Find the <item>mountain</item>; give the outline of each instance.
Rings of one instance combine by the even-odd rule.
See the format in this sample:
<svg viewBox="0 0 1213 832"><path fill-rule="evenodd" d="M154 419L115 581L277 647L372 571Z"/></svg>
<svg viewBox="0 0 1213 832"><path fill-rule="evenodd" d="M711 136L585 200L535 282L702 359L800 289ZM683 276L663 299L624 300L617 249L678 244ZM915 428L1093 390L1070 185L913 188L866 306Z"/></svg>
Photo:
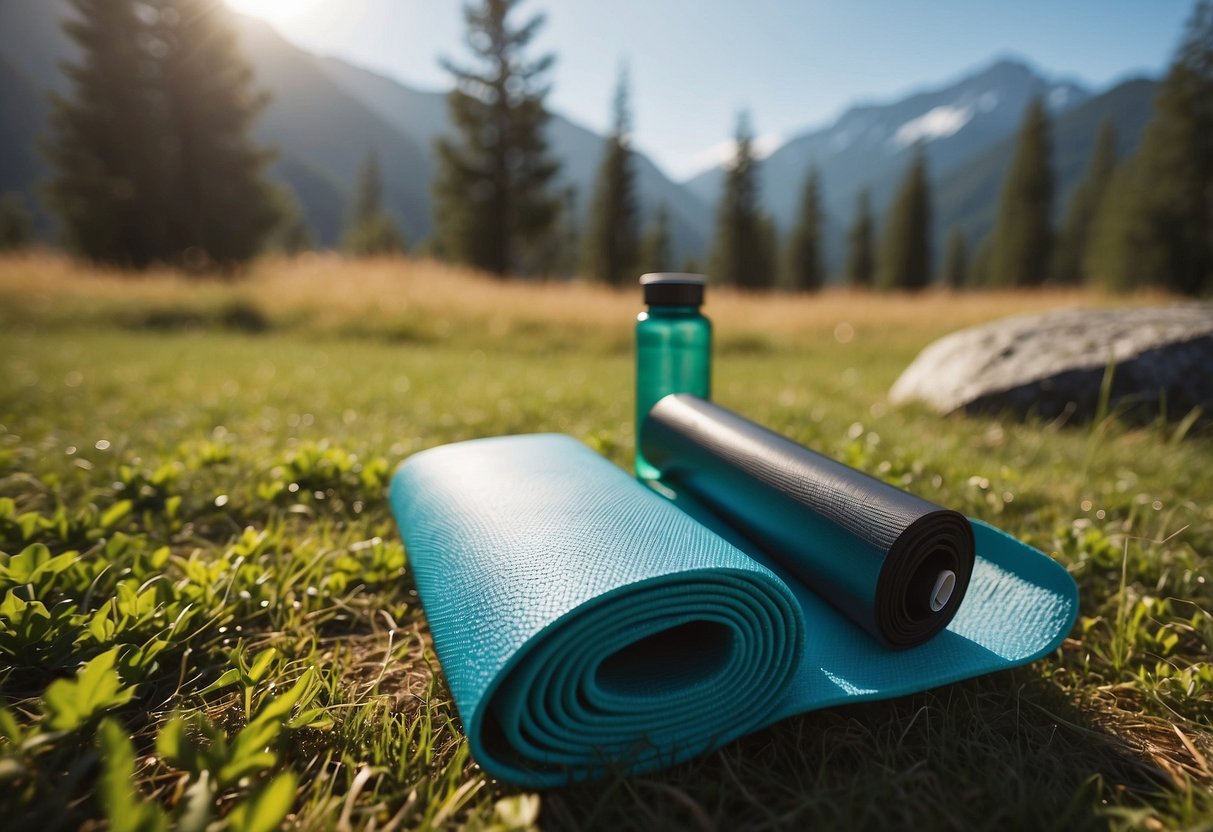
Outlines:
<svg viewBox="0 0 1213 832"><path fill-rule="evenodd" d="M1015 132L1025 107L1034 96L1044 96L1053 114L1063 113L1089 99L1091 94L1079 84L1063 80L1050 81L1019 60L1003 59L952 82L887 103L855 105L829 126L791 138L760 163L763 201L779 228L785 231L794 223L804 179L811 163L821 170L823 201L829 220L827 227L827 258L834 266L841 261L843 232L853 215L857 192L869 187L879 214L899 183L916 143L922 144L934 182ZM714 204L725 176L723 166L701 173L684 184L701 199Z"/></svg>
<svg viewBox="0 0 1213 832"><path fill-rule="evenodd" d="M444 93L420 91L336 59L316 56L289 43L265 22L236 15L237 31L259 86L271 93L271 103L255 128L256 138L280 151L270 177L292 189L318 242L331 246L340 239L350 192L367 152L373 149L380 155L386 206L413 242L426 238L433 230L430 182L436 168L433 140L451 131ZM33 149L35 137L46 132L46 91L65 92L67 85L58 63L73 58L74 46L57 25L71 10L65 0L0 0L0 90L5 93L0 111L0 148L7 158L10 147L21 158L0 168L0 177L10 166L17 171L0 182L27 190L46 173L46 166ZM704 248L711 210L670 180L645 156L636 154L638 190L643 213L649 217L662 202L669 208L675 257L696 255ZM581 213L586 214L604 139L557 114L549 120L548 135L553 154L563 163L560 185L575 188Z"/></svg>
<svg viewBox="0 0 1213 832"><path fill-rule="evenodd" d="M46 166L37 149L38 127L46 121L47 102L37 85L0 55L0 193L24 189L45 172Z"/></svg>
<svg viewBox="0 0 1213 832"><path fill-rule="evenodd" d="M344 223L349 195L369 150L379 152L386 206L412 242L432 233L427 156L422 145L379 114L351 96L327 75L321 59L287 43L269 24L251 18L237 17L237 29L254 71L257 84L271 93L272 101L256 125L255 134L260 141L280 149L280 160L272 174L293 189L319 241L330 246L338 241Z"/></svg>
<svg viewBox="0 0 1213 832"><path fill-rule="evenodd" d="M952 80L891 101L854 105L832 124L794 136L760 164L764 205L784 232L793 223L807 166L818 164L822 177L827 262L835 268L841 263L846 226L851 222L858 189L870 187L877 215L882 214L917 142L925 149L934 186L936 244L957 223L974 242L992 226L1000 184L1014 149L1014 137L1027 102L1036 95L1044 96L1054 117L1054 164L1058 174L1058 211L1083 171L1100 120L1107 115L1117 125L1122 154L1135 148L1150 114L1156 83L1140 78L1095 95L1076 82L1050 78L1020 60L1002 59ZM331 246L341 239L350 193L368 150L380 154L387 208L413 242L424 240L433 230L430 182L436 168L434 140L452 131L444 93L419 90L338 59L311 54L286 41L263 21L237 16L237 29L258 83L273 99L254 130L258 140L279 150L270 176L293 191L319 243ZM33 192L49 170L35 146L46 130L49 92L68 89L59 63L72 58L75 49L58 24L70 10L67 0L0 0L0 189ZM725 173L719 166L678 185L639 152L636 157L638 193L646 218L664 203L671 217L675 261L704 255L713 230L714 207ZM586 217L605 139L557 113L547 125L550 148L562 164L560 186L575 189L580 216ZM43 215L39 227L47 234L51 221Z"/></svg>
<svg viewBox="0 0 1213 832"><path fill-rule="evenodd" d="M1119 84L1101 95L1091 98L1056 117L1052 123L1053 167L1056 179L1055 217L1059 220L1064 214L1067 198L1083 176L1101 124L1107 118L1116 128L1118 157L1122 159L1135 151L1151 114L1158 83L1149 79L1134 79ZM934 180L936 240L942 240L952 226L961 228L971 243L976 244L994 226L999 190L1015 149L1015 138L1012 134Z"/></svg>

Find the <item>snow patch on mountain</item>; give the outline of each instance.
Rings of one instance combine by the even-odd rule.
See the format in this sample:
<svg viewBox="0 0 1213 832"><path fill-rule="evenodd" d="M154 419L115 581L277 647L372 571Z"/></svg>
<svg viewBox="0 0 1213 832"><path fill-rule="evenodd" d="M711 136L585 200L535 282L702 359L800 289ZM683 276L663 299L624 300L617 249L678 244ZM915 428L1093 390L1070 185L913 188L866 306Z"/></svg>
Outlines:
<svg viewBox="0 0 1213 832"><path fill-rule="evenodd" d="M1073 90L1067 86L1057 86L1050 90L1047 96L1047 102L1049 109L1056 111L1063 109L1069 103Z"/></svg>
<svg viewBox="0 0 1213 832"><path fill-rule="evenodd" d="M901 125L896 131L890 141L898 147L903 147L919 141L928 141L952 136L964 127L973 117L975 110L974 106L970 104L965 106L945 105L936 107L924 114Z"/></svg>
<svg viewBox="0 0 1213 832"><path fill-rule="evenodd" d="M692 177L697 174L718 167L731 168L736 156L736 142L732 139L728 139L711 146L688 157L674 171L676 177L681 180ZM752 152L755 158L761 160L767 158L781 147L785 141L783 136L776 134L767 134L755 138L752 143Z"/></svg>

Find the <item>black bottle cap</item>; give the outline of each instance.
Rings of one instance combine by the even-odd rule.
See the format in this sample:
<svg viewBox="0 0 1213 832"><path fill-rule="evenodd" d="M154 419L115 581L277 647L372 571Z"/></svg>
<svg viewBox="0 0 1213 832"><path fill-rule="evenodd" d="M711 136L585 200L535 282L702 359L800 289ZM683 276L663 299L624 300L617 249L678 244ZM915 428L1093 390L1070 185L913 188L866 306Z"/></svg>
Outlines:
<svg viewBox="0 0 1213 832"><path fill-rule="evenodd" d="M640 279L644 294L645 305L677 306L701 306L704 301L706 279L705 275L686 273L651 273L643 275Z"/></svg>

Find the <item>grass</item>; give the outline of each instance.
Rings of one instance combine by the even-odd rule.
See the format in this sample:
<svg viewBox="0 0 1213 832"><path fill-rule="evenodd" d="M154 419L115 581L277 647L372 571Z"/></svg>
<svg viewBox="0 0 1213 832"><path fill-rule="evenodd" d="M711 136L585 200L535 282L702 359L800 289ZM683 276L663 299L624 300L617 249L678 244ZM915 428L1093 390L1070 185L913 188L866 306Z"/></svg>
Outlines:
<svg viewBox="0 0 1213 832"><path fill-rule="evenodd" d="M169 273L127 278L39 255L0 261L0 551L0 808L9 828L204 829L217 821L232 829L579 828L1213 828L1213 435L1199 425L1123 423L1114 413L1086 427L932 415L923 409L887 407L882 395L919 348L948 330L1005 314L1064 306L1148 302L1065 293L869 297L840 291L807 298L761 298L713 290L707 308L717 327L716 398L756 420L918 493L996 523L1061 560L1081 585L1081 621L1058 654L1027 667L888 702L837 708L796 717L668 772L534 794L489 781L468 756L383 493L392 466L417 449L475 436L553 430L577 436L623 466L631 459L630 328L637 296L590 286L505 284L427 262L350 263L325 256L260 264L240 282L196 285Z"/></svg>

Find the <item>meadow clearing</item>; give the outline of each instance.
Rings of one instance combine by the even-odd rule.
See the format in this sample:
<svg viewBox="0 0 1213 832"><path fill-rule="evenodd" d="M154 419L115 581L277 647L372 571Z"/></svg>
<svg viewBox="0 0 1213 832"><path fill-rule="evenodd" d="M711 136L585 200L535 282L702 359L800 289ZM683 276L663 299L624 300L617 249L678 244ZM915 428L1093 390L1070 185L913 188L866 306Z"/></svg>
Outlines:
<svg viewBox="0 0 1213 832"><path fill-rule="evenodd" d="M198 282L170 272L133 276L92 270L57 256L36 254L0 260L0 756L0 812L8 828L150 830L167 823L199 831L222 817L231 829L584 828L1213 828L1213 433L1194 419L1127 425L1113 412L1081 425L937 415L884 402L887 388L923 345L953 329L1009 314L1053 308L1165 302L1163 295L1109 297L1074 291L879 296L834 289L815 296L749 295L711 288L705 310L716 326L715 398L748 417L928 498L997 524L1062 561L1080 585L1082 617L1059 652L1031 666L887 702L830 709L794 718L667 772L532 794L487 780L467 754L383 492L393 467L412 452L450 441L499 434L560 430L584 441L624 467L632 460L632 328L640 293L588 285L499 281L433 262L393 259L352 262L329 254L260 262L239 280Z"/></svg>

